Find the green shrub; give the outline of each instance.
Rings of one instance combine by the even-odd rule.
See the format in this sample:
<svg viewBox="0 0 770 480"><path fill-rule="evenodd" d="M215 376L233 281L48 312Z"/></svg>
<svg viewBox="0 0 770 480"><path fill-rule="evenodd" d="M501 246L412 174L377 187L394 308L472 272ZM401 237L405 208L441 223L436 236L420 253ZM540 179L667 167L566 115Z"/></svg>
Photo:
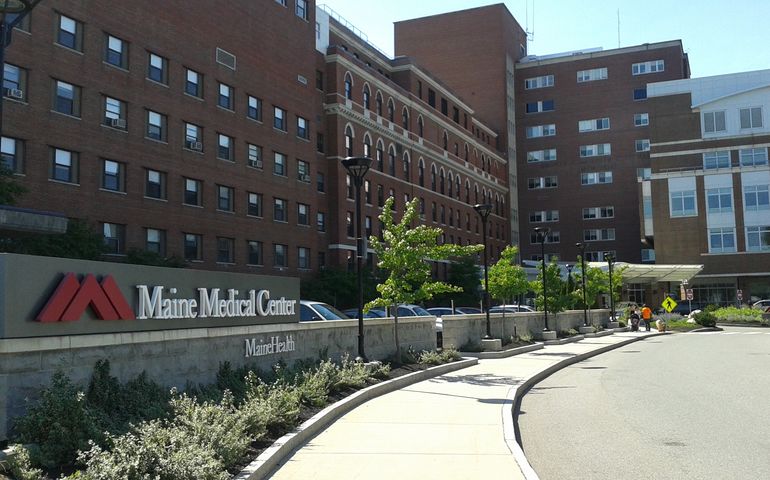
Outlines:
<svg viewBox="0 0 770 480"><path fill-rule="evenodd" d="M366 364L359 361L351 360L349 355L342 356L337 384L335 387L335 391L347 388L360 388L366 385L367 379L373 375L374 370Z"/></svg>
<svg viewBox="0 0 770 480"><path fill-rule="evenodd" d="M330 393L336 389L339 382L340 374L338 367L330 360L324 360L313 369L300 374L297 379L297 387L300 397L300 401L304 404L319 407L326 405Z"/></svg>
<svg viewBox="0 0 770 480"><path fill-rule="evenodd" d="M6 473L16 480L44 480L43 473L41 470L33 468L30 457L29 451L22 445L14 445L10 447L12 451L5 462L0 462L0 473Z"/></svg>
<svg viewBox="0 0 770 480"><path fill-rule="evenodd" d="M693 315L694 320L699 324L704 327L712 327L716 326L717 317L713 313L705 311L698 312Z"/></svg>
<svg viewBox="0 0 770 480"><path fill-rule="evenodd" d="M738 308L730 306L732 307L724 307L714 310L713 313L719 322L742 323L757 323L761 324L764 323L761 310L749 308Z"/></svg>
<svg viewBox="0 0 770 480"><path fill-rule="evenodd" d="M423 364L434 365L438 365L444 363L441 353L436 351L422 351L419 356L419 363Z"/></svg>
<svg viewBox="0 0 770 480"><path fill-rule="evenodd" d="M566 338L575 336L579 334L579 332L573 328L571 328L567 330L562 330L556 333L559 338Z"/></svg>
<svg viewBox="0 0 770 480"><path fill-rule="evenodd" d="M63 465L73 464L79 450L87 449L91 438L98 441L103 438L97 422L96 415L87 406L84 393L77 388L63 372L57 371L52 377L50 386L43 390L39 402L29 408L27 414L17 419L15 426L18 442L23 443L33 443L37 446L30 451L32 463L47 469L53 469Z"/></svg>
<svg viewBox="0 0 770 480"><path fill-rule="evenodd" d="M295 386L281 381L268 385L251 371L246 378L247 387L244 402L241 408L246 424L246 430L251 437L256 440L264 436L267 430L274 436L284 433L295 426L300 413L300 395Z"/></svg>
<svg viewBox="0 0 770 480"><path fill-rule="evenodd" d="M533 339L532 335L528 332L527 332L520 335L519 334L519 339L524 342L531 342L534 340Z"/></svg>

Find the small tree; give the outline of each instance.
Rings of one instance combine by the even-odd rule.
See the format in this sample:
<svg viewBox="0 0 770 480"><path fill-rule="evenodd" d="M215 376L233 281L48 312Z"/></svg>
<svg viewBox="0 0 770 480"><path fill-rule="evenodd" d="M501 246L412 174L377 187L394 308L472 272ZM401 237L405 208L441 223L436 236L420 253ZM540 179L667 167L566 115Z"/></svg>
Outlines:
<svg viewBox="0 0 770 480"><path fill-rule="evenodd" d="M395 222L393 216L393 197L388 197L379 218L383 224L382 241L374 236L370 237L370 245L378 259L378 266L387 273L387 277L375 287L381 296L366 304L366 311L373 307L396 307L401 304L416 303L431 299L435 295L447 292L460 292L462 288L432 279L430 262L465 257L476 254L484 248L480 245L463 246L451 244L438 245L437 241L443 230L425 225L413 226L418 217L418 199L416 198L406 204L404 214L400 223ZM397 357L397 361L401 362L401 352L399 340L397 307L394 311L394 328Z"/></svg>
<svg viewBox="0 0 770 480"><path fill-rule="evenodd" d="M592 308L598 306L597 301L600 294L608 292L609 280L609 276L608 272L598 267L587 266L585 274L586 276L586 299L588 308ZM613 288L616 293L619 292L622 286L622 274L628 267L624 265L619 267L614 266L613 271ZM580 275L575 274L575 284L578 288L579 302L582 306L582 277L583 273L581 270ZM579 257L576 266L581 266Z"/></svg>
<svg viewBox="0 0 770 480"><path fill-rule="evenodd" d="M517 262L519 250L517 246L507 246L502 252L498 261L490 267L488 272L489 282L489 293L492 298L499 299L505 304L507 300L515 298L526 293L530 287L525 271ZM516 326L514 321L514 336L518 336L516 330ZM503 320L505 317L505 308L503 311Z"/></svg>
<svg viewBox="0 0 770 480"><path fill-rule="evenodd" d="M561 269L557 263L555 258L546 267L547 306L550 313L557 313L562 311L572 304L571 294L565 294L565 283L561 277ZM535 292L536 296L535 302L538 310L543 310L544 303L543 290L543 275L542 268L540 268L537 279L530 283L531 289Z"/></svg>
<svg viewBox="0 0 770 480"><path fill-rule="evenodd" d="M17 182L16 182L13 171L4 164L0 163L0 205L14 205L20 196L27 192L27 188Z"/></svg>
<svg viewBox="0 0 770 480"><path fill-rule="evenodd" d="M449 267L447 283L462 288L462 292L455 292L440 294L434 297L435 304L440 305L445 305L449 303L453 300L456 305L479 305L480 296L479 281L479 267L473 257L464 257L452 262Z"/></svg>

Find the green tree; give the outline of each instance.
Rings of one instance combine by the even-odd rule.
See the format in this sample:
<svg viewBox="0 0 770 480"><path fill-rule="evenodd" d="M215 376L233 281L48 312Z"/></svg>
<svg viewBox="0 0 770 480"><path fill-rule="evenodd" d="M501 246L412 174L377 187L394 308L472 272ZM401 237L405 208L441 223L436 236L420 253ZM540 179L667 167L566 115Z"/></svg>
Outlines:
<svg viewBox="0 0 770 480"><path fill-rule="evenodd" d="M598 299L600 294L608 293L609 279L609 272L600 268L587 265L585 274L586 276L586 299L588 304L587 308L594 308L598 306ZM614 298L617 300L622 287L622 274L629 267L625 266L614 266L613 271L613 278ZM581 274L574 273L574 282L577 288L576 293L578 297L578 302L582 307L582 275L580 257L576 264L577 270Z"/></svg>
<svg viewBox="0 0 770 480"><path fill-rule="evenodd" d="M357 278L356 273L338 269L322 269L314 277L302 280L300 287L301 296L303 299L320 301L342 309L349 308L357 306ZM377 278L370 269L363 269L363 291L364 301L371 300L377 296L376 288Z"/></svg>
<svg viewBox="0 0 770 480"><path fill-rule="evenodd" d="M478 306L480 300L479 277L479 268L474 257L464 257L452 262L449 267L447 283L463 288L461 292L454 292L441 294L434 296L434 303L437 305L449 305L453 300L456 306Z"/></svg>
<svg viewBox="0 0 770 480"><path fill-rule="evenodd" d="M437 240L443 231L439 228L435 228L424 225L414 225L418 217L418 198L406 203L404 215L399 223L395 222L393 216L393 197L389 197L379 218L383 225L383 241L374 236L370 237L370 245L378 259L378 266L387 273L387 277L375 287L381 296L367 303L366 310L375 307L390 307L410 303L417 303L427 300L440 293L461 291L461 287L438 281L432 280L430 261L447 260L475 255L484 248L480 245L471 245L465 246L450 244L438 245ZM399 342L397 309L394 309L394 324L397 361L401 362L401 351Z"/></svg>
<svg viewBox="0 0 770 480"><path fill-rule="evenodd" d="M489 281L489 293L492 298L500 300L504 303L526 293L530 287L525 271L517 262L519 250L517 246L507 246L500 255L500 259L493 265L489 269L488 273Z"/></svg>
<svg viewBox="0 0 770 480"><path fill-rule="evenodd" d="M0 205L14 205L19 197L28 191L27 189L16 181L14 176L14 172L8 168L5 164L0 164Z"/></svg>
<svg viewBox="0 0 770 480"><path fill-rule="evenodd" d="M99 260L102 254L107 250L103 237L92 229L87 222L77 219L70 219L68 223L67 232L63 234L49 235L41 235L37 234L3 239L0 249L7 252L36 255L94 260Z"/></svg>
<svg viewBox="0 0 770 480"><path fill-rule="evenodd" d="M557 313L562 311L571 306L573 302L571 292L566 293L565 282L561 277L561 269L554 257L546 267L547 306L550 313ZM544 299L543 294L543 277L542 268L539 268L539 272L536 280L530 283L531 289L535 292L536 296L535 302L537 310L543 310Z"/></svg>

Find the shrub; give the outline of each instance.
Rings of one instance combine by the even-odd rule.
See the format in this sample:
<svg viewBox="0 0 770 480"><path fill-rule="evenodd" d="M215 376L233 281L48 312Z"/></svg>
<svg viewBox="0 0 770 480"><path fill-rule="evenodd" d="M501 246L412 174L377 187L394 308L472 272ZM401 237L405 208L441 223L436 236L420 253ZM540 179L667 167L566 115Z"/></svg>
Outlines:
<svg viewBox="0 0 770 480"><path fill-rule="evenodd" d="M0 473L8 473L14 480L44 480L43 472L32 467L29 451L23 445L13 445L11 448L12 451L5 462L0 462Z"/></svg>
<svg viewBox="0 0 770 480"><path fill-rule="evenodd" d="M528 332L525 333L520 335L519 334L519 339L524 342L531 342L534 340L533 339L532 335Z"/></svg>
<svg viewBox="0 0 770 480"><path fill-rule="evenodd" d="M276 436L289 430L295 425L300 413L300 394L294 386L281 381L268 385L251 371L246 378L247 387L245 400L241 408L246 424L246 430L253 439L258 440L263 437L267 431Z"/></svg>
<svg viewBox="0 0 770 480"><path fill-rule="evenodd" d="M714 316L721 322L750 323L764 323L761 310L748 308L724 307L713 311Z"/></svg>
<svg viewBox="0 0 770 480"><path fill-rule="evenodd" d="M579 334L580 333L576 330L572 328L571 328L567 330L562 330L556 333L559 338L566 338L575 336Z"/></svg>
<svg viewBox="0 0 770 480"><path fill-rule="evenodd" d="M300 401L304 404L319 407L326 405L329 393L335 390L339 382L340 374L337 366L330 360L324 360L313 369L300 374L297 379L297 386L300 397Z"/></svg>
<svg viewBox="0 0 770 480"><path fill-rule="evenodd" d="M693 317L696 322L704 327L712 327L716 326L717 317L713 313L705 311L701 311L701 312L694 314Z"/></svg>
<svg viewBox="0 0 770 480"><path fill-rule="evenodd" d="M367 379L372 375L372 371L365 363L353 360L352 361L348 355L342 357L338 381L334 391L346 388L360 388L366 385Z"/></svg>
<svg viewBox="0 0 770 480"><path fill-rule="evenodd" d="M438 365L444 363L440 352L434 351L422 351L419 356L419 363L423 364L434 365Z"/></svg>

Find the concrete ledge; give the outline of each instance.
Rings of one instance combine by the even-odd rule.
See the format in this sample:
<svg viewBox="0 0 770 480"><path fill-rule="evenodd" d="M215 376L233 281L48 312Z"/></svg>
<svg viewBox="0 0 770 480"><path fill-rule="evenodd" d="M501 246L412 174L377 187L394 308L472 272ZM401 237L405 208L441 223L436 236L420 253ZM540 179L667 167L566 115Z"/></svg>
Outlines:
<svg viewBox="0 0 770 480"><path fill-rule="evenodd" d="M770 327L770 324L750 323L737 323L723 322L725 323L719 322L721 323L717 323L717 326L726 327L724 326L737 327L747 327L766 328Z"/></svg>
<svg viewBox="0 0 770 480"><path fill-rule="evenodd" d="M539 480L539 477L530 464L517 440L518 432L518 426L514 419L520 406L521 399L531 387L556 372L568 366L592 357L638 341L666 334L667 333L653 333L648 335L633 337L617 343L604 346L592 351L567 358L537 373L519 385L512 387L509 391L503 406L504 438L520 469L526 480Z"/></svg>
<svg viewBox="0 0 770 480"><path fill-rule="evenodd" d="M555 340L557 337L557 332L554 330L542 330L544 331L539 331L534 333L534 337L538 340L546 341Z"/></svg>
<svg viewBox="0 0 770 480"><path fill-rule="evenodd" d="M233 480L257 480L265 478L270 473L294 450L312 438L338 418L369 400L421 381L478 364L478 358L464 358L463 360L433 367L426 370L416 372L368 387L360 390L340 401L328 406L306 421L293 431L278 439L255 460L243 469Z"/></svg>
<svg viewBox="0 0 770 480"><path fill-rule="evenodd" d="M603 331L592 333L586 333L584 336L587 338L591 338L602 337L611 335L615 333L615 330L603 330Z"/></svg>
<svg viewBox="0 0 770 480"><path fill-rule="evenodd" d="M723 331L723 329L719 327L702 327L704 328L695 329L691 330L685 333L693 333L710 332L714 332Z"/></svg>
<svg viewBox="0 0 770 480"><path fill-rule="evenodd" d="M612 329L610 329L614 332L626 332L630 331L630 327L628 326L624 327L620 327Z"/></svg>
<svg viewBox="0 0 770 480"><path fill-rule="evenodd" d="M576 335L570 337L553 340L549 340L545 342L544 341L545 345L561 345L565 344L579 341L584 339L586 337L583 335Z"/></svg>
<svg viewBox="0 0 770 480"><path fill-rule="evenodd" d="M465 357L474 357L480 359L497 359L504 358L544 348L544 344L538 342L530 345L494 352L459 352Z"/></svg>

